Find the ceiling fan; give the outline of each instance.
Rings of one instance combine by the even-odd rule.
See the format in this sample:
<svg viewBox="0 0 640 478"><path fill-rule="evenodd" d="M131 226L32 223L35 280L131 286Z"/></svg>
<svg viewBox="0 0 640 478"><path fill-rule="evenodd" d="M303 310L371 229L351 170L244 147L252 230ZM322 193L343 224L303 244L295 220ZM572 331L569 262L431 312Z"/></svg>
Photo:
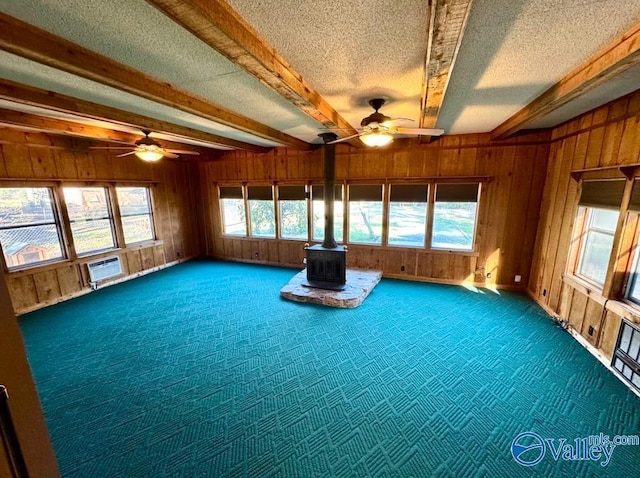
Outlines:
<svg viewBox="0 0 640 478"><path fill-rule="evenodd" d="M174 159L179 157L178 154L191 155L199 155L199 153L195 151L171 149L164 148L156 141L149 137L152 131L146 130L141 130L145 136L129 146L115 147L94 147L90 149L124 150L131 150L117 156L118 157L122 157L134 154L139 158L148 162L155 162L159 160L163 157L166 157Z"/></svg>
<svg viewBox="0 0 640 478"><path fill-rule="evenodd" d="M368 100L369 105L376 111L362 120L361 125L357 134L329 142L328 144L333 144L346 141L358 136L362 142L368 146L377 147L385 146L393 141L393 136L406 134L411 135L418 135L439 136L445 133L443 129L416 128L408 128L395 126L394 122L402 120L412 120L405 118L400 118L392 119L378 111L386 102L383 98L379 98Z"/></svg>

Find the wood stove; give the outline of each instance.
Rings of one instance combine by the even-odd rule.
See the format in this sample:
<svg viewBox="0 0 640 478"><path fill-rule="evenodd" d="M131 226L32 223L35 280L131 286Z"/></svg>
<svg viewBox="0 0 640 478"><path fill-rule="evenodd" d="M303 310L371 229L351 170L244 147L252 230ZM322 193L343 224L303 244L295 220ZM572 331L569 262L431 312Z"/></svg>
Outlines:
<svg viewBox="0 0 640 478"><path fill-rule="evenodd" d="M322 245L306 246L307 286L325 289L340 290L346 288L346 248L337 244L334 237L335 165L335 145L330 143L338 138L334 133L324 133L320 135L324 141L324 204L325 208L324 239Z"/></svg>

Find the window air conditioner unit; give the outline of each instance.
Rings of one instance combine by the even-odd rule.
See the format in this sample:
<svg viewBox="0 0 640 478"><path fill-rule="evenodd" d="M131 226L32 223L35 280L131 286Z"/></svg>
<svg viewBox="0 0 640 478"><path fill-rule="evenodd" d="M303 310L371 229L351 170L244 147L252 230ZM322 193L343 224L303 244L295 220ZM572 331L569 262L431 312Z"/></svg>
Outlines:
<svg viewBox="0 0 640 478"><path fill-rule="evenodd" d="M120 275L122 272L121 264L119 256L114 256L87 263L90 280L93 283Z"/></svg>

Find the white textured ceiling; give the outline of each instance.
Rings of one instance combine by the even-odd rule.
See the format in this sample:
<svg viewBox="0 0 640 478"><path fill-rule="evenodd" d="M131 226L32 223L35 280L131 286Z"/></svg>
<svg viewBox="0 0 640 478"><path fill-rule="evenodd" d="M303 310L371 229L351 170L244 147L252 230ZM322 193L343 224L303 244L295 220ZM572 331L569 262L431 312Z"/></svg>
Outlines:
<svg viewBox="0 0 640 478"><path fill-rule="evenodd" d="M392 117L405 117L418 121L420 113L420 100L427 43L428 2L423 0L405 0L380 3L373 0L333 1L299 0L257 1L253 0L227 0L235 9L346 119L354 126L359 126L361 119L373 112L367 102L371 98L381 97L389 100L382 112Z"/></svg>
<svg viewBox="0 0 640 478"><path fill-rule="evenodd" d="M379 96L389 99L382 112L390 116L420 120L420 100L427 43L428 2L424 0L404 0L382 3L372 0L229 0L230 4L259 32L327 102L355 127L371 112L366 100ZM640 20L640 0L475 0L437 125L450 134L489 131L496 127L621 33ZM1 11L231 110L306 141L316 141L321 126L243 70L190 34L143 0L0 0ZM277 144L247 133L0 51L0 77L258 145L269 146ZM617 80L592 91L528 127L549 127L640 87L637 67Z"/></svg>
<svg viewBox="0 0 640 478"><path fill-rule="evenodd" d="M640 0L475 0L438 124L451 133L469 133L490 131L519 110L599 50L640 20ZM581 112L568 105L560 122L572 118ZM640 87L640 78L636 78L636 89Z"/></svg>

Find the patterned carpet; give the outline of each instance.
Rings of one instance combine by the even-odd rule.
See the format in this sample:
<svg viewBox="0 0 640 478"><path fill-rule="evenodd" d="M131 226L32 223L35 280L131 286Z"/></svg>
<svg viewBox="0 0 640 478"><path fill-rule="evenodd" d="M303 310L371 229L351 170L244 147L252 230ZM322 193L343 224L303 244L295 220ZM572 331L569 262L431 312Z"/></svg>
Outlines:
<svg viewBox="0 0 640 478"><path fill-rule="evenodd" d="M284 301L277 293L296 271L255 265L193 261L21 317L20 324L63 477L347 477L398 477L640 476L640 446L617 446L607 467L594 460L566 461L547 445L545 458L530 468L515 462L511 444L519 433L530 431L556 444L602 433L610 436L640 433L640 401L525 295L384 279L360 308L347 310ZM531 461L536 452L535 446L519 457ZM531 445L531 436L518 444Z"/></svg>

